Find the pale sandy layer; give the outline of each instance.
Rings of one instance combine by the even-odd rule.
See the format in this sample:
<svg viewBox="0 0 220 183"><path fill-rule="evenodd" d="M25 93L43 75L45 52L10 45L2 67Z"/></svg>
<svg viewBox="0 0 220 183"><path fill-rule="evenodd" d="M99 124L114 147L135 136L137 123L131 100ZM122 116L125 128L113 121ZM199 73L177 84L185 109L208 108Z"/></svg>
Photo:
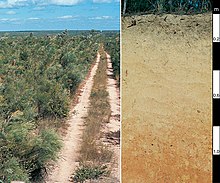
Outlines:
<svg viewBox="0 0 220 183"><path fill-rule="evenodd" d="M212 135L211 116L211 101L212 97L211 90L211 48L211 14L188 16L165 15L161 16L150 15L144 16L129 17L122 19L123 24L122 37L122 66L123 70L122 75L123 80L122 87L122 180L126 183L210 183L212 171L211 164L212 151L211 146ZM127 28L135 18L137 25Z"/></svg>

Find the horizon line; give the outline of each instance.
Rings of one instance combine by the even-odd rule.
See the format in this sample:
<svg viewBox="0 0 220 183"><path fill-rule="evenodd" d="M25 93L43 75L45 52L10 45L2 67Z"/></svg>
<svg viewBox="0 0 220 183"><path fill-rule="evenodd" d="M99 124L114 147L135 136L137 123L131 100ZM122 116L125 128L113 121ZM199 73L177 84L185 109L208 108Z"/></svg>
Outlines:
<svg viewBox="0 0 220 183"><path fill-rule="evenodd" d="M32 29L28 30L0 30L0 32L31 32L46 31L66 31L64 30L71 31L89 31L93 30L98 31L120 31L120 27L119 29L40 29L42 30L38 29L34 30L35 29L30 30Z"/></svg>

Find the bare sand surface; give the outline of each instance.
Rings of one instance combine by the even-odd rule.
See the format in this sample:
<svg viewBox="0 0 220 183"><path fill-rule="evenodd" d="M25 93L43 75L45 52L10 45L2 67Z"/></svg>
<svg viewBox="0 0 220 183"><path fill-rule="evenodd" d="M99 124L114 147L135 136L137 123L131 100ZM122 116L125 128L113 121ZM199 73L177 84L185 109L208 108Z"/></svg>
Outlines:
<svg viewBox="0 0 220 183"><path fill-rule="evenodd" d="M160 16L152 15L137 16L122 18L122 104L122 181L128 183L210 183L212 172L212 143L211 104L212 97L211 86L212 75L211 46L212 40L211 35L211 14L204 14L189 16L167 15ZM136 20L136 26L130 26L133 20Z"/></svg>
<svg viewBox="0 0 220 183"><path fill-rule="evenodd" d="M111 136L110 147L113 152L111 175L113 178L114 176L114 183L120 182L120 134L120 94L119 89L117 86L117 82L114 78L113 75L113 71L111 59L110 54L109 56L106 52L107 62L107 73L108 77L107 90L109 94L109 101L111 108L111 114L109 123L107 123L107 133Z"/></svg>
<svg viewBox="0 0 220 183"><path fill-rule="evenodd" d="M51 183L66 183L71 182L70 179L71 175L73 174L75 169L78 165L77 159L78 157L78 151L80 147L81 138L82 136L83 124L83 117L86 117L87 113L87 110L89 106L89 96L90 96L93 83L93 79L95 74L98 67L98 64L100 60L100 53L99 55L98 53L96 62L92 69L88 78L85 84L81 90L81 93L78 99L78 103L75 106L70 112L71 116L68 122L69 123L69 127L68 127L66 136L63 139L63 147L59 155L59 159L53 170L50 172L46 182Z"/></svg>

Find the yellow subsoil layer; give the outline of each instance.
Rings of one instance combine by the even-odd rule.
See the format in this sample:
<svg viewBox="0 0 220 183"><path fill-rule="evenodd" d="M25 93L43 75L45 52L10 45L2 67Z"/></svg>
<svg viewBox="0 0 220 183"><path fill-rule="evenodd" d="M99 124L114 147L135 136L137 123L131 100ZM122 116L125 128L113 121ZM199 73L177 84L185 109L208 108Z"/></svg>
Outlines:
<svg viewBox="0 0 220 183"><path fill-rule="evenodd" d="M212 171L212 126L211 122L212 78L211 42L212 44L211 23L211 14L203 14L190 16L168 15L147 15L126 17L122 19L122 119L122 181L126 183L210 183ZM136 26L130 26L134 20L136 21Z"/></svg>

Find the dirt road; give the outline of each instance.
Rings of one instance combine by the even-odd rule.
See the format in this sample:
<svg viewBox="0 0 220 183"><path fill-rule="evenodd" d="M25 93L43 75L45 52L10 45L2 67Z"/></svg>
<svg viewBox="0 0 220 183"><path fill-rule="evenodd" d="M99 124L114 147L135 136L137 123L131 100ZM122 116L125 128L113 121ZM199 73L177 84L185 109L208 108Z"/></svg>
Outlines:
<svg viewBox="0 0 220 183"><path fill-rule="evenodd" d="M122 76L123 80L122 87L122 171L122 181L128 183L207 183L211 182L211 157L212 153L211 144L212 135L211 116L211 102L212 98L211 83L211 14L205 14L201 15L187 16L168 15L158 16L152 15L129 17L122 19L123 24L122 37L122 67L123 71ZM137 25L129 27L134 19L137 21Z"/></svg>
<svg viewBox="0 0 220 183"><path fill-rule="evenodd" d="M74 172L75 169L78 164L77 161L78 155L78 151L80 146L80 142L82 134L83 126L83 119L87 114L87 110L89 106L89 98L91 91L93 83L93 78L96 73L97 68L100 60L100 56L98 53L96 62L92 69L90 73L90 75L82 89L81 94L78 99L78 103L77 104L70 112L71 116L68 122L69 122L69 127L67 131L67 135L63 138L63 147L59 156L59 159L54 169L49 174L47 181L49 183L66 183L70 182L70 177Z"/></svg>

